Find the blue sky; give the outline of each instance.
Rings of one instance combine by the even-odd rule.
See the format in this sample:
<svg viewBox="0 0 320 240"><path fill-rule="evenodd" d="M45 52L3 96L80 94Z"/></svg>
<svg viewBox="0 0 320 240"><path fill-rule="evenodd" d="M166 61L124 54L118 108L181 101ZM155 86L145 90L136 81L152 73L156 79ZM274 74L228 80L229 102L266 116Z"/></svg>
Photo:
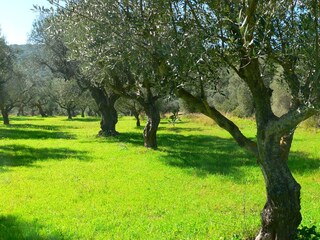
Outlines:
<svg viewBox="0 0 320 240"><path fill-rule="evenodd" d="M28 37L28 35L31 31L33 22L37 17L39 13L32 11L33 5L46 6L51 6L46 0L0 0L0 26L2 35L6 38L8 44L26 44Z"/></svg>

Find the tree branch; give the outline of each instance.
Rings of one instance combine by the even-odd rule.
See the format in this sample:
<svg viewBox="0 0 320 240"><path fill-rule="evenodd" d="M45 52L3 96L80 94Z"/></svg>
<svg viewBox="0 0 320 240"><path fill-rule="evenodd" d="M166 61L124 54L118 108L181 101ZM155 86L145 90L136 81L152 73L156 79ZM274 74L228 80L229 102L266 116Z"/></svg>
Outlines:
<svg viewBox="0 0 320 240"><path fill-rule="evenodd" d="M320 110L314 108L306 107L308 106L305 106L298 108L290 111L286 114L279 118L275 120L269 121L269 122L266 129L266 134L269 135L277 134L280 137L290 131L294 130L298 124L319 112L320 112Z"/></svg>
<svg viewBox="0 0 320 240"><path fill-rule="evenodd" d="M180 87L176 91L177 96L181 98L189 104L195 107L200 112L214 120L220 127L228 131L232 136L240 147L244 148L244 149L253 154L258 158L258 153L257 144L253 141L244 136L237 126L232 121L228 119L224 116L215 108L211 106L205 101L203 101L197 98L184 89Z"/></svg>

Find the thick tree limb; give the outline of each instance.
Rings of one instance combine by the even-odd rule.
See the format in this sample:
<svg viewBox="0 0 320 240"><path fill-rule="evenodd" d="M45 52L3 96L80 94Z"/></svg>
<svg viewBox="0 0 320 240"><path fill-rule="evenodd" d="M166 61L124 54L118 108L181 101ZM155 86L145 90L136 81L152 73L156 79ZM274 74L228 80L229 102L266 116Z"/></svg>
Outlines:
<svg viewBox="0 0 320 240"><path fill-rule="evenodd" d="M218 110L213 107L208 105L208 103L197 98L184 89L180 87L176 91L177 96L181 98L189 104L195 107L200 112L214 120L220 127L228 131L232 136L238 144L241 147L258 157L258 153L257 144L253 141L245 137L236 125L230 120L221 114Z"/></svg>
<svg viewBox="0 0 320 240"><path fill-rule="evenodd" d="M301 107L290 111L286 114L279 118L271 121L270 120L266 129L266 133L269 135L273 135L274 134L279 135L279 137L291 130L295 129L298 124L319 112L320 111L315 108L307 107Z"/></svg>

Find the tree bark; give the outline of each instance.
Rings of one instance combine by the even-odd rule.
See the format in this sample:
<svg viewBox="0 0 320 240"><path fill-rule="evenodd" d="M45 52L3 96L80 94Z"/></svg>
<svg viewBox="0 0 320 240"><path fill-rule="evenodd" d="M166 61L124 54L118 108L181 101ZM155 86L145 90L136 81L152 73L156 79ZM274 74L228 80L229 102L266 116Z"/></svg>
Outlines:
<svg viewBox="0 0 320 240"><path fill-rule="evenodd" d="M25 116L24 109L23 105L22 107L21 105L18 110L17 116Z"/></svg>
<svg viewBox="0 0 320 240"><path fill-rule="evenodd" d="M9 125L10 124L9 117L9 113L5 108L1 108L1 113L3 118L3 122L5 125Z"/></svg>
<svg viewBox="0 0 320 240"><path fill-rule="evenodd" d="M51 107L49 107L47 111L46 116L53 116L54 114L54 109Z"/></svg>
<svg viewBox="0 0 320 240"><path fill-rule="evenodd" d="M255 240L290 240L295 238L297 231L297 229L302 219L300 211L300 186L293 177L287 165L287 158L288 154L284 153L281 149L281 144L280 137L272 136L267 137L258 137L258 145L260 158L259 159L259 163L265 179L267 196L267 201L261 214L262 222L262 226L260 231ZM289 153L289 148L287 150Z"/></svg>
<svg viewBox="0 0 320 240"><path fill-rule="evenodd" d="M152 100L147 103L143 104L147 117L148 117L146 125L144 129L143 135L144 139L144 146L148 148L157 149L157 132L160 121L160 112L157 106L156 105L154 100Z"/></svg>
<svg viewBox="0 0 320 240"><path fill-rule="evenodd" d="M67 107L68 120L72 120L73 116L72 109L68 108Z"/></svg>
<svg viewBox="0 0 320 240"><path fill-rule="evenodd" d="M90 117L94 116L94 115L93 111L89 108L87 113L89 117L90 115Z"/></svg>
<svg viewBox="0 0 320 240"><path fill-rule="evenodd" d="M209 105L207 101L198 98L194 96L183 88L176 88L176 95L184 100L188 104L194 108L198 112L202 113L212 119L222 128L229 132L239 146L258 157L258 153L257 144L253 141L245 137L236 124L227 118L222 114L214 107Z"/></svg>
<svg viewBox="0 0 320 240"><path fill-rule="evenodd" d="M113 97L109 97L107 100L108 104L103 108L99 111L101 111L101 119L100 124L101 130L99 134L100 135L110 136L114 136L119 134L116 130L116 125L118 121L118 117L116 109L114 108L114 104L115 100Z"/></svg>
<svg viewBox="0 0 320 240"><path fill-rule="evenodd" d="M42 104L38 104L36 105L38 109L41 116L43 117L47 117L47 115L43 109L41 105Z"/></svg>
<svg viewBox="0 0 320 240"><path fill-rule="evenodd" d="M239 146L254 154L258 160L259 165L264 175L266 186L267 200L264 208L261 214L262 226L260 231L255 240L290 240L294 238L302 218L300 212L300 186L293 177L288 167L287 162L293 137L293 131L282 131L277 124L280 121L270 114L269 118L265 118L262 112L260 117L259 112L256 117L258 129L257 144L244 136L236 125L216 110L213 106L209 106L206 101L196 98L185 90L181 88L177 90L177 95L185 100L189 104L193 106L199 111L213 119L221 127L228 131L237 142ZM292 126L284 124L280 126L286 129L291 129ZM273 124L271 124L272 119L274 119Z"/></svg>
<svg viewBox="0 0 320 240"><path fill-rule="evenodd" d="M99 133L100 136L114 136L119 134L116 130L116 125L118 121L118 117L117 112L114 106L116 101L119 97L119 95L112 93L108 94L103 88L95 87L90 86L90 90L91 94L98 106L101 116L100 127L101 129Z"/></svg>
<svg viewBox="0 0 320 240"><path fill-rule="evenodd" d="M241 68L239 71L239 75L247 84L251 91L256 111L257 135L258 157L258 162L264 176L266 188L267 200L261 215L262 226L260 231L255 240L290 240L295 238L298 227L302 219L300 211L300 186L293 177L287 163L295 127L302 121L313 114L313 110L305 108L294 108L278 119L272 111L271 102L272 90L266 85L261 77L259 62L257 58L247 58L244 56L241 60Z"/></svg>
<svg viewBox="0 0 320 240"><path fill-rule="evenodd" d="M135 111L133 111L133 114L136 120L136 127L140 127L141 125L139 115L139 113Z"/></svg>

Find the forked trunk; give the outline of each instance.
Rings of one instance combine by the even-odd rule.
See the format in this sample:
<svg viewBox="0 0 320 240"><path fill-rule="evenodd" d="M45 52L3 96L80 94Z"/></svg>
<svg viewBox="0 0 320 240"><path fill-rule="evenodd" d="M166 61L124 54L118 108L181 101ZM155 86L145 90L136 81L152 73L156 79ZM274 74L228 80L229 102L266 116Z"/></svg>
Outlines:
<svg viewBox="0 0 320 240"><path fill-rule="evenodd" d="M259 154L260 156L259 163L263 173L266 185L267 201L261 214L262 220L262 226L260 231L255 240L290 240L295 239L298 227L302 219L300 211L300 186L293 177L287 165L287 158L288 154L283 154L280 144L280 138L272 136L264 139L258 139ZM285 150L289 152L289 148Z"/></svg>
<svg viewBox="0 0 320 240"><path fill-rule="evenodd" d="M9 119L9 115L8 111L4 108L1 108L1 113L3 118L3 122L5 125L9 125L10 123Z"/></svg>
<svg viewBox="0 0 320 240"><path fill-rule="evenodd" d="M144 134L143 132L144 140L144 146L148 148L156 149L157 147L157 132L160 121L160 113L156 105L155 106L155 102L151 102L151 103L145 105L145 111L148 117L146 125L144 129Z"/></svg>

